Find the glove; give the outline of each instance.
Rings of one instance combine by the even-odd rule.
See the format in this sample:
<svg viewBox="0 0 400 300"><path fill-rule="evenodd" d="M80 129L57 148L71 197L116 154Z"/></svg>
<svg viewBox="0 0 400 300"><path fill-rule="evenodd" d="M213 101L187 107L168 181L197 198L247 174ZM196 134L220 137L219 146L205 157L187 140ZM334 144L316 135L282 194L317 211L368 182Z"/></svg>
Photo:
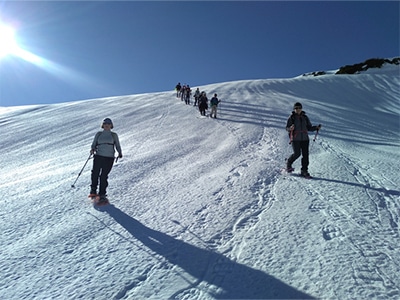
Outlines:
<svg viewBox="0 0 400 300"><path fill-rule="evenodd" d="M322 126L320 123L317 127L317 130L319 130Z"/></svg>
<svg viewBox="0 0 400 300"><path fill-rule="evenodd" d="M91 155L94 155L95 151L94 149L91 149L90 152Z"/></svg>
<svg viewBox="0 0 400 300"><path fill-rule="evenodd" d="M122 158L123 156L121 152L118 156L118 158Z"/></svg>

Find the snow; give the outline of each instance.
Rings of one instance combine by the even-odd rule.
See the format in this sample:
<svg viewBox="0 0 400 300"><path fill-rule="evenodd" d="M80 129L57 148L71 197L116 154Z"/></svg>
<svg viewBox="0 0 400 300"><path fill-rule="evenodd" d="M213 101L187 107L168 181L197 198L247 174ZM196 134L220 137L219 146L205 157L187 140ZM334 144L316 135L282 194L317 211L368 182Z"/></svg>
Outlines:
<svg viewBox="0 0 400 300"><path fill-rule="evenodd" d="M174 91L97 99L58 104L0 108L2 158L0 178L1 205L0 299L268 299L305 298L334 299L400 299L399 203L400 89L399 65L386 66L355 75L301 76L289 79L249 80L213 84L199 87L210 96L217 92L221 102L218 119L200 118L198 110L176 98ZM108 193L111 205L96 209L88 198L92 160L88 159L91 142L104 117L111 117L121 142L124 157L115 164L110 174ZM310 172L315 178L311 180L281 173L285 158L291 153L285 126L293 105L297 101L301 102L312 123L323 125L315 141L310 144ZM294 164L297 173L300 168L299 159ZM89 160L79 177L79 172Z"/></svg>

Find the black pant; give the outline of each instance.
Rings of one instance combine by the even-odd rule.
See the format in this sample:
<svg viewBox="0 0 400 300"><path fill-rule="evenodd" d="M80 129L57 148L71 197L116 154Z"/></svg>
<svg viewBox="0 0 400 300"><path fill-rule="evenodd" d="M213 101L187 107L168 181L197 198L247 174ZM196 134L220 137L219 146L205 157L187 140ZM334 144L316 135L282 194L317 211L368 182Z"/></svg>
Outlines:
<svg viewBox="0 0 400 300"><path fill-rule="evenodd" d="M309 159L309 140L305 140L307 141L294 141L292 142L293 154L288 158L287 163L287 167L291 167L294 161L302 155L302 158L301 163L302 167L301 170L304 171L308 171Z"/></svg>
<svg viewBox="0 0 400 300"><path fill-rule="evenodd" d="M201 115L204 116L206 115L206 110L208 109L208 105L204 103L199 103L199 110Z"/></svg>
<svg viewBox="0 0 400 300"><path fill-rule="evenodd" d="M108 174L109 174L111 170L113 165L114 159L113 157L106 157L95 155L94 158L92 173L91 178L91 189L92 191L96 191L97 189L99 177L100 177L100 181L99 194L102 195L106 195L106 191L108 184Z"/></svg>

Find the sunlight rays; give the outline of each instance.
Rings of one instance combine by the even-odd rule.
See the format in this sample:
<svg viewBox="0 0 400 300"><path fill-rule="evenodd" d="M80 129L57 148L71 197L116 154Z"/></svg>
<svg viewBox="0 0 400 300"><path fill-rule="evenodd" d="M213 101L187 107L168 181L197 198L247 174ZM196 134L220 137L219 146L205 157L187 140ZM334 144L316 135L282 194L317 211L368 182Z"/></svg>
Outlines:
<svg viewBox="0 0 400 300"><path fill-rule="evenodd" d="M18 47L17 43L15 39L15 33L14 29L8 26L0 24L0 59L3 57L7 56L7 55L15 53L18 49Z"/></svg>
<svg viewBox="0 0 400 300"><path fill-rule="evenodd" d="M18 43L18 39L16 35L16 30L11 26L1 22L0 19L0 60L4 59L7 57L12 57L20 58L26 61L34 64L40 67L45 67L45 59L42 58L22 48Z"/></svg>
<svg viewBox="0 0 400 300"><path fill-rule="evenodd" d="M18 42L17 31L11 26L0 21L0 64L2 60L11 60L20 59L32 64L58 78L64 81L68 82L74 86L84 90L106 90L108 85L105 83L94 79L80 72L68 67L35 54L21 47Z"/></svg>

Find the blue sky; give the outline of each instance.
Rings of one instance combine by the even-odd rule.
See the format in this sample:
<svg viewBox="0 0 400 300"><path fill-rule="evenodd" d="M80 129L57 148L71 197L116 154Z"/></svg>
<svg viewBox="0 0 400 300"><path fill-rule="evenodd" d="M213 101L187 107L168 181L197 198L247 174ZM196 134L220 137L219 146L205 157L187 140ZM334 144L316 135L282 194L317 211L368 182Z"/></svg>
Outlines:
<svg viewBox="0 0 400 300"><path fill-rule="evenodd" d="M35 55L36 60L26 60L16 54L3 57L0 62L0 106L53 103L132 94L159 92L173 90L178 81L192 86L236 80L278 78L291 78L307 72L336 69L343 65L358 63L370 58L388 58L399 56L399 2L346 1L294 1L258 1L254 2L224 1L168 1L150 2L120 1L22 2L0 1L0 20L15 27L18 45L27 52Z"/></svg>

